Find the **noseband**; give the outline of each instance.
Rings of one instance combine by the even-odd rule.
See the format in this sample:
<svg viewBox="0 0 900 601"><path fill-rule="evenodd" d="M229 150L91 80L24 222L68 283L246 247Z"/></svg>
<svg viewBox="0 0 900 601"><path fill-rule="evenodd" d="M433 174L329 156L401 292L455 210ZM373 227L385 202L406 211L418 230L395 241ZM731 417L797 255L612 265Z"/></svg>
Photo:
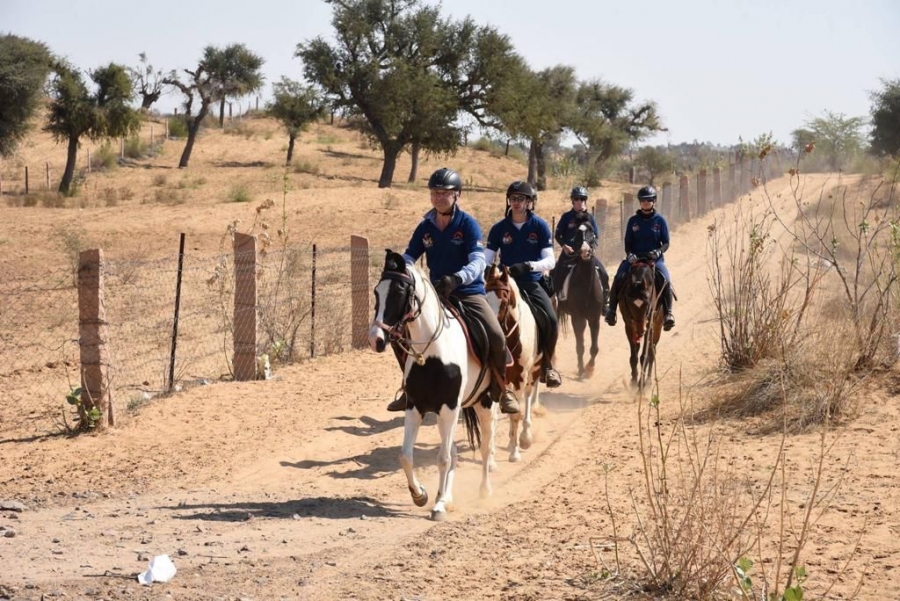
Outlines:
<svg viewBox="0 0 900 601"><path fill-rule="evenodd" d="M444 328L446 319L439 319L439 326L429 340L423 342L425 348L419 353L413 346L418 343L408 337L408 324L416 320L421 315L423 303L415 293L415 280L409 273L393 271L383 271L380 281L390 280L402 283L407 285L407 311L395 325L391 326L379 321L375 323L384 330L391 341L396 343L408 354L415 358L416 363L423 365L425 361L424 355L428 348L440 335ZM425 294L427 294L428 287L426 285Z"/></svg>

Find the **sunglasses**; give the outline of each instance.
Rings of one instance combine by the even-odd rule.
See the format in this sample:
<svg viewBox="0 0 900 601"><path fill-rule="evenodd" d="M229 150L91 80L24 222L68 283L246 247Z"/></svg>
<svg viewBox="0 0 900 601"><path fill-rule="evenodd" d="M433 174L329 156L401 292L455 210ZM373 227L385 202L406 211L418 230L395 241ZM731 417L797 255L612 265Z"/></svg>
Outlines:
<svg viewBox="0 0 900 601"><path fill-rule="evenodd" d="M588 198L584 197L574 197L576 198L572 198L572 202L586 202Z"/></svg>
<svg viewBox="0 0 900 601"><path fill-rule="evenodd" d="M508 198L511 203L520 203L525 202L529 200L528 197L521 195L512 195Z"/></svg>

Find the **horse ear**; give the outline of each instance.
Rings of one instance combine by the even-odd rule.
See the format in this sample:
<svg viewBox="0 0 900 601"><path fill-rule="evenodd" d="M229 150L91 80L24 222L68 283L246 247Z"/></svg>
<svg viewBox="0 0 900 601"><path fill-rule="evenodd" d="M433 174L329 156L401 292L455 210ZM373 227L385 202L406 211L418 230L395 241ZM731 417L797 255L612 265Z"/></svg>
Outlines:
<svg viewBox="0 0 900 601"><path fill-rule="evenodd" d="M400 272L405 271L405 262L401 254L395 252L390 249L385 249L386 253L384 271L396 271Z"/></svg>

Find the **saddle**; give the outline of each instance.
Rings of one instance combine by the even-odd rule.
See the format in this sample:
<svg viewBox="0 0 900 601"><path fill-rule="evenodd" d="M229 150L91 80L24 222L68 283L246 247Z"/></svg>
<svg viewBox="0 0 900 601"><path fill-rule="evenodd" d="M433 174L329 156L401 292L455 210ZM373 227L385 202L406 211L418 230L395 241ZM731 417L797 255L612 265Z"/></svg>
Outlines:
<svg viewBox="0 0 900 601"><path fill-rule="evenodd" d="M537 304L533 300L529 294L525 291L520 289L521 295L523 299L530 308L536 324L538 340L538 348L543 348L546 340L548 339L550 330L550 318L544 310Z"/></svg>

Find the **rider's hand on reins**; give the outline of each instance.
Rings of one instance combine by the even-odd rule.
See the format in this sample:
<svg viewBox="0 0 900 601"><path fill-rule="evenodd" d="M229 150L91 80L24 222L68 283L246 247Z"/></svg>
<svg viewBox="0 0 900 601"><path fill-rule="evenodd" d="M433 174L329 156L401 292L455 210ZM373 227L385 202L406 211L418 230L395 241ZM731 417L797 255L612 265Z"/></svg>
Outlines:
<svg viewBox="0 0 900 601"><path fill-rule="evenodd" d="M455 274L443 276L443 277L435 283L435 289L438 294L447 299L453 291L460 285L462 280Z"/></svg>

